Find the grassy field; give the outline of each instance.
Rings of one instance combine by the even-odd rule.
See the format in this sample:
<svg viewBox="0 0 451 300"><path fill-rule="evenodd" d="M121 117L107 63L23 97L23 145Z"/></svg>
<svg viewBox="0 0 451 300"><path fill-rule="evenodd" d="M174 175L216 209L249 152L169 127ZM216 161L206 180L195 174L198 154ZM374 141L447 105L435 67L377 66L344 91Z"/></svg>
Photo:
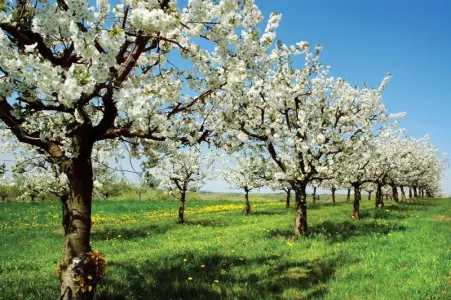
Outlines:
<svg viewBox="0 0 451 300"><path fill-rule="evenodd" d="M294 209L285 209L282 195L275 201L255 201L258 196L254 195L253 215L247 217L242 214L242 203L235 200L192 200L187 203L186 217L190 223L183 225L176 224L177 201L95 201L93 209L93 249L97 249L106 256L107 270L105 282L97 291L97 299L302 299L306 298L343 299L451 299L451 199L413 201L396 205L390 201L384 210L374 211L372 201L362 201L362 219L359 223L349 219L352 203L321 203L309 208L311 235L307 238L293 239L292 232ZM0 203L0 299L57 299L59 283L54 273L62 248L62 232L60 228L60 205L56 202L33 203Z"/></svg>

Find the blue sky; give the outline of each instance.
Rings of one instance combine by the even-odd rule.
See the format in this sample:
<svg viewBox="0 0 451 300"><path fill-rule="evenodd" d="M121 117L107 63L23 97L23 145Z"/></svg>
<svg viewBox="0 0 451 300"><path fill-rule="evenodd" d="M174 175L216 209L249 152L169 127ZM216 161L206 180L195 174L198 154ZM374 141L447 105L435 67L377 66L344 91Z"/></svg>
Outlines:
<svg viewBox="0 0 451 300"><path fill-rule="evenodd" d="M293 44L299 41L307 41L312 45L319 44L323 46L322 63L332 66L332 75L341 77L356 85L365 81L371 86L377 86L388 72L392 73L393 77L384 93L384 103L390 112L406 112L407 116L401 120L401 127L406 128L411 136L420 137L428 133L432 136L432 143L439 145L442 152L451 152L451 1L439 0L424 1L408 0L389 1L385 0L371 1L344 0L340 1L324 0L307 1L301 0L284 0L274 1L254 0L267 19L272 10L283 14L277 37L287 44ZM228 187L220 182L206 184L204 189L213 190L224 190ZM443 189L451 195L451 173L448 169Z"/></svg>
<svg viewBox="0 0 451 300"><path fill-rule="evenodd" d="M331 0L280 0L276 1L262 0L254 0L262 11L266 22L271 12L275 11L281 13L283 17L276 37L287 44L293 44L299 41L307 41L312 45L318 44L323 45L322 62L332 67L332 75L341 77L358 86L365 80L370 86L377 86L388 72L392 73L393 77L384 93L384 102L390 112L406 112L408 116L401 120L401 127L406 128L411 136L420 137L428 133L432 136L432 142L440 146L441 151L451 153L451 1L447 0L420 1L416 0L383 0L371 1L343 0L339 1ZM210 181L204 186L205 190L226 192L230 190L224 181ZM451 172L447 169L447 177L444 182L444 191L451 195ZM179 6L184 6L188 0L179 0ZM123 168L129 168L126 162ZM137 162L134 167L140 167Z"/></svg>

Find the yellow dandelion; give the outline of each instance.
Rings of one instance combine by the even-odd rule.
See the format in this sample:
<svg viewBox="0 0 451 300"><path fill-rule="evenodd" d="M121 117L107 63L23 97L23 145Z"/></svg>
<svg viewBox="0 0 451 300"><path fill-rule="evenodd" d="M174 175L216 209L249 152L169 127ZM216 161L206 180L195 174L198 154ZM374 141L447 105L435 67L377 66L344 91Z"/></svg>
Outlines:
<svg viewBox="0 0 451 300"><path fill-rule="evenodd" d="M239 258L240 261L244 261L244 258Z"/></svg>
<svg viewBox="0 0 451 300"><path fill-rule="evenodd" d="M389 236L392 236L392 234L390 233L386 234Z"/></svg>
<svg viewBox="0 0 451 300"><path fill-rule="evenodd" d="M190 281L194 278L191 277L188 277L187 280Z"/></svg>
<svg viewBox="0 0 451 300"><path fill-rule="evenodd" d="M292 247L294 245L290 242L285 243L290 247Z"/></svg>
<svg viewBox="0 0 451 300"><path fill-rule="evenodd" d="M214 283L219 283L219 280L214 280Z"/></svg>
<svg viewBox="0 0 451 300"><path fill-rule="evenodd" d="M202 265L199 267L204 268L206 267L206 265Z"/></svg>
<svg viewBox="0 0 451 300"><path fill-rule="evenodd" d="M187 262L187 259L185 258L182 260L185 262Z"/></svg>

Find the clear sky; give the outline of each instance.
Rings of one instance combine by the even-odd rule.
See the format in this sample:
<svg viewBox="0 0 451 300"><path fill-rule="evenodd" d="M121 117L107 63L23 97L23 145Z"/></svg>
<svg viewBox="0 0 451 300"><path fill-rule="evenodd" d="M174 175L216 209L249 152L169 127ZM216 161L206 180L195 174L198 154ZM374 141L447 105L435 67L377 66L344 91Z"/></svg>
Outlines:
<svg viewBox="0 0 451 300"><path fill-rule="evenodd" d="M375 1L349 0L316 0L312 1L298 0L280 0L276 1L254 0L267 19L272 10L283 14L277 37L287 44L293 44L299 41L307 41L312 45L319 44L323 46L322 63L332 66L332 75L341 77L356 85L365 81L371 86L377 87L387 72L391 72L393 77L384 93L384 103L390 112L406 112L408 116L401 120L401 127L406 128L411 136L420 137L428 133L432 136L432 143L439 145L441 150L451 154L451 1L447 0L420 1L416 0L379 0ZM226 190L226 185L220 182L214 182L206 185L203 189L214 190ZM448 169L443 189L451 195L451 173Z"/></svg>

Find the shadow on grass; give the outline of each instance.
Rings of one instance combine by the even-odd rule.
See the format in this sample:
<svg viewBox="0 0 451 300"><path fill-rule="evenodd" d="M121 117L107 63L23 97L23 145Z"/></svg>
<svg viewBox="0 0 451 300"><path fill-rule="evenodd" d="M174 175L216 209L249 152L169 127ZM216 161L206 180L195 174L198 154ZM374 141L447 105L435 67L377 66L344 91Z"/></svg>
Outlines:
<svg viewBox="0 0 451 300"><path fill-rule="evenodd" d="M303 298L321 297L327 294L327 282L334 274L336 266L335 259L313 260L297 262L284 260L277 256L264 257L248 260L232 256L211 255L213 256L197 256L191 264L183 263L181 259L169 259L164 262L158 262L146 261L138 263L136 261L111 263L107 266L112 269L110 278L106 278L106 284L100 288L95 298L100 300L109 299L114 300L123 299L227 299L231 298L248 299L279 298L286 292L294 293L293 298ZM205 263L205 267L199 267L201 262Z"/></svg>
<svg viewBox="0 0 451 300"><path fill-rule="evenodd" d="M254 211L250 214L252 215L257 216L266 216L281 215L285 215L289 212L287 211L291 208L288 208L282 211Z"/></svg>
<svg viewBox="0 0 451 300"><path fill-rule="evenodd" d="M121 240L131 240L133 239L163 234L174 227L176 225L169 225L160 225L159 226L153 225L138 227L129 228L125 227L112 227L106 226L99 230L94 230L91 234L92 240L96 241L109 239L116 238L120 235Z"/></svg>
<svg viewBox="0 0 451 300"><path fill-rule="evenodd" d="M183 225L191 226L210 227L227 227L230 223L229 221L222 219L218 219L214 220L210 219L205 219L207 220L187 220L187 222Z"/></svg>
<svg viewBox="0 0 451 300"><path fill-rule="evenodd" d="M315 237L317 236L326 238L331 243L339 242L348 240L350 238L360 236L378 234L386 234L397 231L403 231L407 228L403 225L386 223L380 224L372 220L362 220L360 221L346 220L342 222L335 222L325 221L315 225L310 228L310 236Z"/></svg>
<svg viewBox="0 0 451 300"><path fill-rule="evenodd" d="M351 220L351 219L340 222L325 221L309 227L309 237L320 237L324 238L331 243L340 242L348 240L349 238L361 236L377 234L387 234L391 232L403 231L407 228L402 225L390 223L379 223L368 218L358 221ZM287 239L293 238L294 234L292 229L274 229L269 234L273 237Z"/></svg>

